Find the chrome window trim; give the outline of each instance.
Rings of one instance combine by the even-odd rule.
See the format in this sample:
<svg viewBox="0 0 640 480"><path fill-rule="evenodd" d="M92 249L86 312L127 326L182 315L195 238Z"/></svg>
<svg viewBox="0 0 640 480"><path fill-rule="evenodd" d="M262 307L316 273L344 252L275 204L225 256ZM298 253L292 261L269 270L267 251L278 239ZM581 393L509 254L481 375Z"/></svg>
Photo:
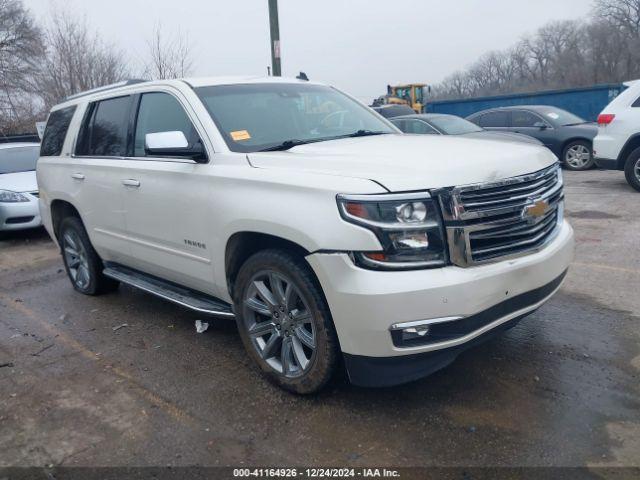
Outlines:
<svg viewBox="0 0 640 480"><path fill-rule="evenodd" d="M90 159L103 160L112 160L145 161L167 162L171 163L197 164L199 163L191 159L184 158L184 159L169 157L143 157L121 156L100 156L80 155L72 154L70 158L79 159L85 159L92 160Z"/></svg>

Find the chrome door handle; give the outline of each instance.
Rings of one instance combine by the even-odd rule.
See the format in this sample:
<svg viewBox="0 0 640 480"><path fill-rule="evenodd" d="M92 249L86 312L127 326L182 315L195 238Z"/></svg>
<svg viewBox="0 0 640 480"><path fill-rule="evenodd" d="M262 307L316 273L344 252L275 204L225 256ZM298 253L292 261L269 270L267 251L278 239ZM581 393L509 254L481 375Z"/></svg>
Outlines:
<svg viewBox="0 0 640 480"><path fill-rule="evenodd" d="M81 173L75 173L71 174L71 177L76 180L83 180L85 179L85 175Z"/></svg>
<svg viewBox="0 0 640 480"><path fill-rule="evenodd" d="M135 188L140 187L140 183L138 180L132 179L126 179L122 181L123 186L137 187Z"/></svg>

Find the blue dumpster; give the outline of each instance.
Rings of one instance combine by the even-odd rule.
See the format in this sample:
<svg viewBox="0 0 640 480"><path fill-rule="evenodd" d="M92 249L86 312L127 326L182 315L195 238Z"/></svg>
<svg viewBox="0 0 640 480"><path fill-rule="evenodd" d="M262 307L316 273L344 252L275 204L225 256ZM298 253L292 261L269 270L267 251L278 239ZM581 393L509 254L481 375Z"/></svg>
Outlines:
<svg viewBox="0 0 640 480"><path fill-rule="evenodd" d="M428 102L423 110L428 113L443 113L466 117L479 111L498 107L524 105L545 105L554 106L571 112L589 121L596 121L598 114L627 87L621 84L608 84L570 89L545 91L463 99Z"/></svg>

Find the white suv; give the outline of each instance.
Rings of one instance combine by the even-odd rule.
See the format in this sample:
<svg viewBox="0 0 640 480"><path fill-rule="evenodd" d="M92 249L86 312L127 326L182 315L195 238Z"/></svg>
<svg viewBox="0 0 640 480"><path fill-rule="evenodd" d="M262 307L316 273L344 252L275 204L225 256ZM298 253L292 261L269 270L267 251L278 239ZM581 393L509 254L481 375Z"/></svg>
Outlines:
<svg viewBox="0 0 640 480"><path fill-rule="evenodd" d="M394 385L420 378L449 364L462 350L512 325L547 301L559 288L573 256L573 230L563 218L563 183L556 157L547 149L533 145L455 138L404 135L372 110L334 88L317 83L273 78L237 79L193 79L124 84L78 95L52 109L45 136L55 137L38 162L41 214L47 229L60 246L73 288L90 296L115 289L120 281L203 313L235 319L247 352L267 377L288 390L304 394L319 390L331 377L343 358L351 382L366 386Z"/></svg>
<svg viewBox="0 0 640 480"><path fill-rule="evenodd" d="M594 141L594 154L596 163L600 168L624 171L628 183L635 189L640 191L640 81L626 83L629 87L611 102L603 111L598 118L599 131Z"/></svg>

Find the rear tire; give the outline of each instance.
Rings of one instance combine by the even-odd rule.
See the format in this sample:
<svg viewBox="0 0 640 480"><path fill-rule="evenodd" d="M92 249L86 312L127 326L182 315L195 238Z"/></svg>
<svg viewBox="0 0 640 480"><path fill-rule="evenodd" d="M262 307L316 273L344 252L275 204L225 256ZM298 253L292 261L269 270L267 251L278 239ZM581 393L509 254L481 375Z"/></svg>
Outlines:
<svg viewBox="0 0 640 480"><path fill-rule="evenodd" d="M113 291L118 288L119 282L109 278L103 275L104 264L94 249L80 219L76 217L66 217L61 222L58 236L62 252L63 260L67 274L74 288L81 293L88 295L97 295Z"/></svg>
<svg viewBox="0 0 640 480"><path fill-rule="evenodd" d="M575 140L566 145L563 151L562 158L562 165L569 170L580 171L591 169L595 164L593 156L591 143L585 140Z"/></svg>
<svg viewBox="0 0 640 480"><path fill-rule="evenodd" d="M627 181L635 190L640 192L640 148L638 148L629 155L625 164L625 176Z"/></svg>
<svg viewBox="0 0 640 480"><path fill-rule="evenodd" d="M312 394L322 389L333 376L337 367L339 356L338 342L328 306L316 277L304 259L282 250L272 250L257 252L241 266L234 288L234 302L238 329L245 348L250 356L269 380L284 389L299 394Z"/></svg>

